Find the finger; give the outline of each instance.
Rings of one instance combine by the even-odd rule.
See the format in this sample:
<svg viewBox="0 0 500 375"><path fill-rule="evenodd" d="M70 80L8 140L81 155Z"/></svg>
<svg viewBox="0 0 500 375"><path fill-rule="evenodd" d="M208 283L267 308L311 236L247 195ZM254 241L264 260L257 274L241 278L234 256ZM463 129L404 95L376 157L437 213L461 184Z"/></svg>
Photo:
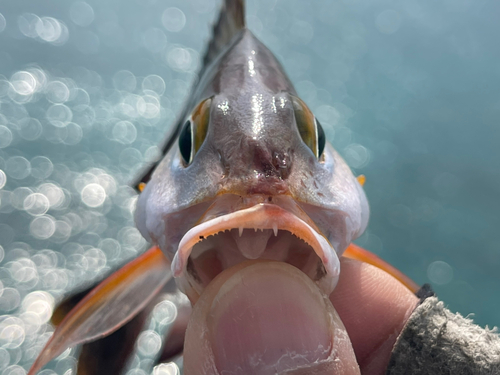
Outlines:
<svg viewBox="0 0 500 375"><path fill-rule="evenodd" d="M185 375L200 374L213 375L226 373L237 374L287 374L302 375L359 374L353 351L344 327L330 302L306 275L292 266L281 262L259 261L249 261L226 270L217 277L205 290L193 308L193 313L187 329L184 354Z"/></svg>
<svg viewBox="0 0 500 375"><path fill-rule="evenodd" d="M330 299L338 312L346 328L350 338L362 373L375 375L384 373L388 363L392 349L397 338L418 301L415 295L411 291L389 274L371 265L350 259L342 259L340 279L335 291L331 294Z"/></svg>

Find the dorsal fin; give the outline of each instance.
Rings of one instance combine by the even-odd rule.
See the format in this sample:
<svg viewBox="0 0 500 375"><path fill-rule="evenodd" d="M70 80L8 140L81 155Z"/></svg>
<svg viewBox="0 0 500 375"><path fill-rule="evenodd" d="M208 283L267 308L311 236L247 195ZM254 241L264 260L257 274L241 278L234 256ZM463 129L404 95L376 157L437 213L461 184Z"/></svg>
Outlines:
<svg viewBox="0 0 500 375"><path fill-rule="evenodd" d="M208 66L230 43L233 38L243 29L245 28L245 0L224 0L217 22L214 24L212 38L209 44L203 60L203 66L202 70Z"/></svg>

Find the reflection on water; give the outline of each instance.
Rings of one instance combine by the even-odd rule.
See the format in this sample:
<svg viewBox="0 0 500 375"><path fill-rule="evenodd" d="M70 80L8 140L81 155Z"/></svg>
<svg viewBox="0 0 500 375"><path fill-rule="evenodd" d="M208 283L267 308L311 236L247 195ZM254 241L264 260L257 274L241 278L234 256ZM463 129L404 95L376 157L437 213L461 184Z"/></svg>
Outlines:
<svg viewBox="0 0 500 375"><path fill-rule="evenodd" d="M0 8L0 252L0 375L22 375L53 331L48 321L56 302L69 291L86 285L148 247L133 224L136 195L127 184L144 164L159 158L158 143L174 120L193 82L218 4L215 0L159 0L65 1L12 2ZM357 242L385 258L420 283L431 282L450 307L465 314L474 312L480 324L498 325L498 298L500 257L499 206L500 175L497 170L500 104L498 64L500 52L496 39L498 3L487 1L399 2L365 1L248 1L248 24L281 60L300 94L319 118L329 138L357 174L367 175L366 189L373 213L368 231ZM175 303L166 299L155 308L152 318L140 336L127 374L177 374L183 362L151 366L164 337L176 315ZM76 350L67 350L47 367L43 374L74 374Z"/></svg>

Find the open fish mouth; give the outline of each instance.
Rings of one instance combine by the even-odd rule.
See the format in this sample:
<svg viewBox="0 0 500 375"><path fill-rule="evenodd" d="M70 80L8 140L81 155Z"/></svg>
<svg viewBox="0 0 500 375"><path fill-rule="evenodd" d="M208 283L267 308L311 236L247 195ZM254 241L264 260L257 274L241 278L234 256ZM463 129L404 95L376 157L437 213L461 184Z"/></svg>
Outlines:
<svg viewBox="0 0 500 375"><path fill-rule="evenodd" d="M197 225L190 229L182 238L172 263L172 271L179 287L192 301L196 301L203 290L216 276L224 270L249 259L262 259L286 262L298 268L312 279L327 294L332 292L338 280L339 272L339 261L336 251L308 216L292 198L284 196L275 197L255 196L245 198L231 194L225 194L218 197L202 217Z"/></svg>

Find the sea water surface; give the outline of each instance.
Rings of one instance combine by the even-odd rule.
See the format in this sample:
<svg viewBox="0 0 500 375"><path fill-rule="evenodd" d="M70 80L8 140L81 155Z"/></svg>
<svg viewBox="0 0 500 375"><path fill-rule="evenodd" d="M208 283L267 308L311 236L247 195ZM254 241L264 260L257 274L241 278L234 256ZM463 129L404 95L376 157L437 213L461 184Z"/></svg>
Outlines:
<svg viewBox="0 0 500 375"><path fill-rule="evenodd" d="M132 221L136 195L128 184L145 163L158 159L158 140L163 138L179 112L196 74L220 2L212 0L50 0L22 1L8 0L0 2L0 375L24 375L53 330L48 323L55 302L74 289L87 285L148 248ZM489 0L314 0L248 0L248 27L278 56L302 97L323 124L329 139L357 174L367 175L365 187L372 209L368 230L357 242L402 270L420 284L430 283L450 309L473 317L480 325L500 325L500 168L500 46L498 42L500 3ZM160 348L159 324L152 322L142 334L127 374L176 374L183 362L152 368L151 362ZM76 350L68 350L44 370L43 374L74 374Z"/></svg>

